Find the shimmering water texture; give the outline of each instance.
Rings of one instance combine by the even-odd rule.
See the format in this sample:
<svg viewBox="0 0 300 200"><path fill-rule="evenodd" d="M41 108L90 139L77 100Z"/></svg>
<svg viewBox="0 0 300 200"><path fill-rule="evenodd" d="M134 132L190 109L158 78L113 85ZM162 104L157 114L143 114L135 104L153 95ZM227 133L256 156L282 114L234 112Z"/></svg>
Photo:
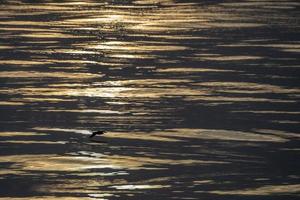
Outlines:
<svg viewBox="0 0 300 200"><path fill-rule="evenodd" d="M241 1L219 0L202 1L198 0L84 0L56 1L22 0L0 0L0 78L1 84L0 115L0 200L50 199L83 200L110 200L117 199L132 200L199 199L207 200L298 199L300 192L299 134L300 130L300 61L299 19L300 2L296 0L245 0ZM89 138L91 131L106 130L106 135Z"/></svg>

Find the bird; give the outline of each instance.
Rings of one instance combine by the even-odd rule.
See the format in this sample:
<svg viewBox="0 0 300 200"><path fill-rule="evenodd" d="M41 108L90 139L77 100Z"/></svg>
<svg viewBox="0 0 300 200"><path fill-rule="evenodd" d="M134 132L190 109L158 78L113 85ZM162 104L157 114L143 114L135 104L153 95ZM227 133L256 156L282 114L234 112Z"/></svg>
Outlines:
<svg viewBox="0 0 300 200"><path fill-rule="evenodd" d="M91 133L93 134L89 136L91 138L97 135L101 135L105 133L105 131L96 131Z"/></svg>

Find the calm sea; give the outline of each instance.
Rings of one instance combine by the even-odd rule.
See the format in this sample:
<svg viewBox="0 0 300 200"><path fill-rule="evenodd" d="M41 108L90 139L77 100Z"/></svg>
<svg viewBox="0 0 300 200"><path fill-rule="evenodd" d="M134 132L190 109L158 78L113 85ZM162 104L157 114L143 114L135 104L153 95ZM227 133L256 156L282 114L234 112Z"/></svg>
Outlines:
<svg viewBox="0 0 300 200"><path fill-rule="evenodd" d="M168 199L209 200L292 199L299 198L300 188L300 54L300 2L296 0L209 0L44 0L0 0L0 200L82 200L132 200L164 200ZM89 138L91 131L104 130L106 134Z"/></svg>

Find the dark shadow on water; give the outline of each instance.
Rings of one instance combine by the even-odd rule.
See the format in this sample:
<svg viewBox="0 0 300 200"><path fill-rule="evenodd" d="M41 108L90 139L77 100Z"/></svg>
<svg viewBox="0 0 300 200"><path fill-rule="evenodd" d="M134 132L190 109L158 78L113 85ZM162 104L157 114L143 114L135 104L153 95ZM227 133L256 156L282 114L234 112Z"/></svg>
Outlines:
<svg viewBox="0 0 300 200"><path fill-rule="evenodd" d="M107 144L108 142L109 141L105 141L100 139L90 139L91 142L103 144Z"/></svg>

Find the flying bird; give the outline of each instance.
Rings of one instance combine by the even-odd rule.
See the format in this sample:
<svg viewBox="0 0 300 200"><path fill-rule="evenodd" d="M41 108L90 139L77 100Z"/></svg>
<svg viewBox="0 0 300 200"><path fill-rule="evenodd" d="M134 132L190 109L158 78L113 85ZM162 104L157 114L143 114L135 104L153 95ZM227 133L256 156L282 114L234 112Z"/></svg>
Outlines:
<svg viewBox="0 0 300 200"><path fill-rule="evenodd" d="M105 131L96 131L91 133L93 134L89 136L91 138L97 135L101 135L105 133Z"/></svg>

